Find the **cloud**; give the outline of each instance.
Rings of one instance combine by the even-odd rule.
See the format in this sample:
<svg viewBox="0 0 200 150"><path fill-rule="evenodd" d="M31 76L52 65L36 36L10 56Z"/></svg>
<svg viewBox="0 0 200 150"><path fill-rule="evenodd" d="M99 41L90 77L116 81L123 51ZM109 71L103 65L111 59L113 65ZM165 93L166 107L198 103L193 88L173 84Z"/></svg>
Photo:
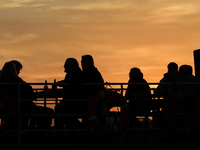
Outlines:
<svg viewBox="0 0 200 150"><path fill-rule="evenodd" d="M77 9L92 10L98 10L96 9L105 10L111 10L122 9L128 7L130 7L130 1L121 1L117 0L119 1L104 1L102 4L102 1L95 1L83 2L81 3L75 7L73 8Z"/></svg>
<svg viewBox="0 0 200 150"><path fill-rule="evenodd" d="M0 40L0 44L1 46L4 45L8 45L13 44L22 43L33 40L34 39L38 38L38 35L34 34L29 33L31 34L17 35L17 36L10 34L6 33L2 36L1 34Z"/></svg>
<svg viewBox="0 0 200 150"><path fill-rule="evenodd" d="M42 3L36 4L34 4L35 0L3 0L1 1L0 2L0 8L11 8L26 7L40 7L46 5L44 4L40 4Z"/></svg>
<svg viewBox="0 0 200 150"><path fill-rule="evenodd" d="M197 49L199 45L200 34L199 29L198 1L183 2L152 0L129 1L115 0L117 1L110 0L106 1L98 0L74 0L33 0L11 1L0 1L0 16L1 20L0 29L1 33L0 38L1 64L10 59L16 59L21 60L25 67L21 75L27 80L42 81L45 77L52 81L55 78L60 78L64 76L63 68L63 64L66 58L70 57L74 57L80 62L81 55L86 54L90 54L94 57L96 65L105 78L105 81L127 81L129 69L135 66L141 68L149 81L155 81L163 75L167 63L172 60L178 60L179 64L192 62L191 53L192 49Z"/></svg>
<svg viewBox="0 0 200 150"><path fill-rule="evenodd" d="M151 11L152 18L154 21L154 23L165 23L181 21L182 23L181 17L197 14L199 14L200 10L199 9L200 3L198 2L192 3L188 2L178 3L175 2L175 5L174 3L170 4L167 4L167 5L156 9ZM184 19L183 21L185 21Z"/></svg>

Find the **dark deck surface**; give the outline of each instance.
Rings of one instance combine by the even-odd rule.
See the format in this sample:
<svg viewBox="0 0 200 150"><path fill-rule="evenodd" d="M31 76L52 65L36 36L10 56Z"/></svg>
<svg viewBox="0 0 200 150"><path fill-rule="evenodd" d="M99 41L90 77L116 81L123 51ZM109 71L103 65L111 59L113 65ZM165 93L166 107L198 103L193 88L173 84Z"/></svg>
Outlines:
<svg viewBox="0 0 200 150"><path fill-rule="evenodd" d="M6 144L0 145L1 149L15 149L19 150L23 149L32 150L32 149L35 150L44 149L42 150L54 149L58 150L77 149L83 150L88 149L98 150L111 149L119 149L123 150L128 149L139 149L143 150L144 149L153 150L157 149L164 150L183 150L188 149L192 150L195 149L199 149L200 143L200 142L156 142L154 143L101 143L77 144L10 144L12 145Z"/></svg>

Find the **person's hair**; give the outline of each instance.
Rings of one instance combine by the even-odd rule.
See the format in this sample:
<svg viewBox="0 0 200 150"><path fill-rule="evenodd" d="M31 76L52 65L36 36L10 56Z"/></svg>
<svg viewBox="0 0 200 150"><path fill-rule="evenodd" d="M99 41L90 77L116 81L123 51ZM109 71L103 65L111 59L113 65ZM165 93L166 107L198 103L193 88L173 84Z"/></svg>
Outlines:
<svg viewBox="0 0 200 150"><path fill-rule="evenodd" d="M1 71L0 78L2 79L6 79L7 80L8 79L17 78L16 66L15 65L13 62L6 62L3 67Z"/></svg>
<svg viewBox="0 0 200 150"><path fill-rule="evenodd" d="M66 59L64 67L65 68L65 72L70 73L75 72L79 72L81 70L79 66L78 61L74 58L70 58Z"/></svg>
<svg viewBox="0 0 200 150"><path fill-rule="evenodd" d="M90 55L83 55L82 57L82 61L83 59L90 63L94 65L94 61L92 56Z"/></svg>
<svg viewBox="0 0 200 150"><path fill-rule="evenodd" d="M79 69L79 66L78 61L74 58L70 58L66 59L65 65L67 63L68 63L72 66L76 68L78 67Z"/></svg>
<svg viewBox="0 0 200 150"><path fill-rule="evenodd" d="M13 62L15 64L17 72L18 72L23 68L22 64L18 61L17 60L13 60L9 62Z"/></svg>
<svg viewBox="0 0 200 150"><path fill-rule="evenodd" d="M182 65L181 67L180 65L179 72L187 75L192 75L192 66L188 65Z"/></svg>
<svg viewBox="0 0 200 150"><path fill-rule="evenodd" d="M167 67L170 71L171 68L176 68L174 69L178 70L178 65L174 62L170 62Z"/></svg>
<svg viewBox="0 0 200 150"><path fill-rule="evenodd" d="M139 68L133 67L135 68L131 68L130 72L129 76L130 74L130 78L132 76L138 76L138 75L143 77L143 74Z"/></svg>

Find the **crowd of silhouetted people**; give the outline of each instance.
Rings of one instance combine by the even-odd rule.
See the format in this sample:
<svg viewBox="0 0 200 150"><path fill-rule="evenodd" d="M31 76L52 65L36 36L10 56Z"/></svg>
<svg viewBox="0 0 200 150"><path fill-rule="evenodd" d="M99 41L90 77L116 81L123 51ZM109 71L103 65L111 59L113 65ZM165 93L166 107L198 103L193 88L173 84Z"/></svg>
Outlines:
<svg viewBox="0 0 200 150"><path fill-rule="evenodd" d="M199 85L197 84L193 84L190 82L199 82L199 78L198 78L193 75L193 71L192 66L188 65L183 65L178 68L178 66L176 63L172 62L168 64L167 69L168 67L168 72L164 74L164 76L160 81L160 83L165 82L169 82L174 84L169 85L171 84L165 85L167 84L160 84L157 88L157 94L162 95L160 96L168 97L173 94L179 92L188 92L192 94L197 97L199 97ZM183 85L173 85L177 82L188 82L191 84Z"/></svg>
<svg viewBox="0 0 200 150"><path fill-rule="evenodd" d="M57 129L57 136L60 140L64 138L63 128L72 129L80 128L79 129L90 127L86 116L78 116L78 114L86 114L87 104L87 100L91 98L96 93L102 90L105 90L104 84L104 80L101 74L95 66L93 58L91 55L83 55L81 62L82 70L79 66L78 61L74 58L67 58L64 67L66 73L65 78L61 81L56 82L61 87L61 90L57 91L63 99L60 103L55 106L54 110L51 108L38 106L32 101L37 101L37 96L30 84L26 83L23 79L18 76L23 66L19 61L13 60L5 63L0 74L0 89L10 94L14 99L18 99L20 96L20 114L29 114L21 117L21 129L51 129L52 119L54 118L55 129ZM171 84L159 84L154 94L161 97L167 98L176 93L181 91L188 92L199 98L200 85L196 84L192 84L191 82L199 82L199 79L192 74L192 67L189 65L183 65L178 68L178 65L174 62L170 62L167 67L168 70L160 81L160 83L173 83ZM143 74L139 68L134 67L130 69L128 85L126 92L124 96L127 100L132 99L137 99L136 103L130 100L129 103L130 109L132 114L136 114L130 119L130 126L141 126L136 116L138 112L148 113L152 108L151 103L141 104L142 99L151 99L151 90L146 80L144 79ZM107 123L107 118L103 117L97 118L103 123ZM185 85L177 85L176 82L188 82L191 84ZM74 132L71 133L71 138L76 138ZM45 136L45 132L40 132L41 137ZM20 83L20 91L18 85L13 83ZM76 101L80 99L85 99L85 101ZM39 114L47 114L47 116L43 115L36 115ZM6 118L2 117L3 122ZM82 121L78 120L82 117ZM97 107L97 112L100 111ZM143 84L137 84L138 83L145 83ZM136 84L130 84L135 82Z"/></svg>

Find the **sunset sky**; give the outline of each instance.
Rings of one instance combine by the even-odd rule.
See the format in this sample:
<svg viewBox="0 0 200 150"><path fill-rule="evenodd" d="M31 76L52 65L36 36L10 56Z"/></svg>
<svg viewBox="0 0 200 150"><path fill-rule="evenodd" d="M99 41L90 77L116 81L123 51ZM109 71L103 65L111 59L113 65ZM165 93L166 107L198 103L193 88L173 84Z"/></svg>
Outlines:
<svg viewBox="0 0 200 150"><path fill-rule="evenodd" d="M163 75L167 70L167 64L172 61L176 62L179 66L184 64L188 64L194 66L193 51L200 48L200 0L181 0L179 1L169 0L77 0L0 0L0 67L2 68L5 62L13 59L18 60L23 64L23 69L19 75L27 82L45 82L43 81L53 82L54 79L58 80L62 80L65 75L63 66L66 59L73 56L80 63L82 55L90 54L94 57L95 65L103 75L105 82L127 82L129 70L133 67L139 67L144 74L144 78L149 82L159 82Z"/></svg>

